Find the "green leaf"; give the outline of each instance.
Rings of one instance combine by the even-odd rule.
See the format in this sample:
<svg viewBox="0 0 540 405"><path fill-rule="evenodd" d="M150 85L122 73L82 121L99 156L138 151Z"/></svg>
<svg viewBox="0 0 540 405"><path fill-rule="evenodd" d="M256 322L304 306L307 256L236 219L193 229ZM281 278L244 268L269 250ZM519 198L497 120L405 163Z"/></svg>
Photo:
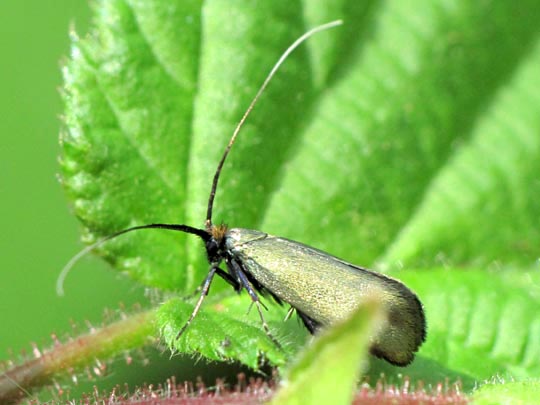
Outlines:
<svg viewBox="0 0 540 405"><path fill-rule="evenodd" d="M356 32L357 44L337 32L320 34L317 42L301 48L288 60L249 119L225 167L216 200L215 223L224 220L234 226L260 228L314 245L357 263L369 264L379 257L385 262L432 263L436 256L451 262L481 262L510 259L530 263L540 238L537 225L539 206L535 178L538 159L538 86L530 85L539 58L536 2L520 2L518 12L512 2L498 2L492 7L462 1L449 9L438 3L417 1L417 7L391 2L374 11L368 6L357 9L345 1L339 11L307 1L305 13L311 25L323 17L342 17L345 10L357 19L346 20L345 30ZM240 1L207 3L201 10L198 3L132 2L119 0L97 3L94 35L82 41L74 40L73 58L66 68L66 132L63 138L62 179L86 228L87 241L130 225L152 222L203 223L211 177L227 139L277 56L304 30L302 10L298 3L278 2L256 6ZM182 235L153 232L128 236L102 249L108 259L140 281L163 288L191 291L206 271L199 243ZM501 114L507 114L507 125L499 125ZM236 24L222 23L231 14ZM497 43L497 52L489 52L490 43Z"/></svg>
<svg viewBox="0 0 540 405"><path fill-rule="evenodd" d="M173 299L162 305L159 310L157 322L164 340L173 351L207 357L207 359L225 361L236 360L257 370L262 364L264 358L274 365L283 365L286 361L305 341L306 331L301 330L299 324L294 320L283 323L285 315L284 309L272 304L264 313L265 319L281 345L281 349L264 333L258 313L254 308L248 312L251 302L247 295L218 300L214 299L209 302L205 302L205 306L180 338L177 338L178 332L182 329L193 310L194 306L179 299Z"/></svg>
<svg viewBox="0 0 540 405"><path fill-rule="evenodd" d="M400 278L418 294L425 307L428 327L427 340L421 348L415 361L401 372L432 383L444 380L445 376L461 380L466 389L471 389L481 381L495 377L522 379L537 376L540 372L540 298L540 276L535 272L526 272L515 269L500 271L445 269L399 273ZM395 374L395 369L375 360L371 373L375 378L383 372L389 375Z"/></svg>
<svg viewBox="0 0 540 405"><path fill-rule="evenodd" d="M420 205L384 256L385 261L403 261L423 257L425 261L432 261L432 257L449 258L453 261L487 263L493 261L532 263L538 256L540 205L536 196L540 195L540 183L537 178L540 171L540 117L538 109L540 94L529 89L540 87L540 77L538 70L540 63L540 42L522 60L522 62L472 129L470 141L455 152L445 166L432 180Z"/></svg>
<svg viewBox="0 0 540 405"><path fill-rule="evenodd" d="M375 331L383 318L381 305L374 300L360 307L344 322L331 328L317 338L299 357L283 378L282 386L271 402L275 404L319 404L323 403L342 404L350 404L361 369L365 367L365 360L369 346L369 338Z"/></svg>
<svg viewBox="0 0 540 405"><path fill-rule="evenodd" d="M484 385L473 394L473 403L476 405L492 405L505 404L524 405L537 403L540 396L540 385L538 380L528 380L530 381L516 382L509 381L511 382L488 384Z"/></svg>
<svg viewBox="0 0 540 405"><path fill-rule="evenodd" d="M425 268L397 274L422 298L428 319L428 337L415 362L403 372L429 382L458 377L470 385L498 374L522 379L539 373L538 276L533 272L540 245L540 117L540 3L531 0L487 2L416 0L412 3L306 0L302 2L192 1L97 0L92 34L80 40L73 34L72 56L64 70L65 130L62 136L62 181L89 242L128 226L157 222L203 225L212 176L230 135L266 75L285 48L307 28L341 17L345 26L312 38L288 59L248 119L224 167L216 199L214 222L226 221L230 226L259 229L306 243L362 266ZM218 294L229 286L218 282L182 341L172 339L189 316L192 306L175 299L162 307L160 327L169 343L178 350L217 359L236 359L255 367L261 351L279 365L302 344L296 327L283 333L282 312L271 307L267 317L286 353L271 348L257 318L248 322L244 316L250 301ZM148 286L185 293L193 291L207 273L203 246L191 236L156 230L130 234L104 245L100 252L117 269ZM397 376L397 370L372 360L371 372ZM218 308L225 302L228 312L224 315Z"/></svg>
<svg viewBox="0 0 540 405"><path fill-rule="evenodd" d="M433 181L457 153L471 141L474 126L503 86L520 73L521 64L540 63L532 55L538 55L538 4L520 2L519 12L511 2L483 3L458 2L449 7L440 2L418 2L413 3L389 2L382 4L373 17L370 35L340 71L340 76L320 95L311 121L302 135L298 151L287 164L282 180L269 205L262 229L313 245L356 263L369 264L385 258L385 252L416 212ZM450 263L461 263L483 259L483 263L498 259L496 250L485 256L481 243L476 244L477 251L465 258L457 253L468 245L468 240L455 237L458 232L483 232L481 222L475 227L453 228L445 250L455 249L444 258ZM531 246L537 246L539 201L534 196L536 186L528 189L524 181L519 196L531 206L524 214L529 220L525 230ZM504 221L505 228L488 234L493 238L500 239L499 245L512 242L507 235L514 235L516 244L521 239L523 223L515 224L510 220ZM470 168L479 177L496 182L502 171L480 171L475 162L469 161ZM431 266L441 251L432 249L420 256L406 257L408 266L418 264L428 255ZM538 161L539 149L533 147L520 163L534 169ZM406 240L421 251L426 238ZM533 84L527 87L532 98L540 96L539 88ZM453 223L452 210L439 209L449 223ZM515 199L510 188L496 190L511 200ZM440 230L429 223L422 230L430 235ZM530 103L530 108L538 112L538 103L531 103L531 96L518 103ZM538 132L537 125L524 129L532 135ZM517 255L525 263L531 263L531 256ZM478 217L478 212L468 210L471 221ZM489 217L494 230L499 218ZM472 189L471 193L483 193L483 189ZM508 137L519 137L515 131ZM394 255L392 262L400 260Z"/></svg>
<svg viewBox="0 0 540 405"><path fill-rule="evenodd" d="M66 131L62 137L63 154L61 162L63 183L73 202L74 211L85 225L85 240L90 241L131 225L152 222L184 222L187 203L187 171L198 61L201 10L198 2L187 2L165 8L162 2L128 2L115 0L96 2L94 30L88 38L81 41L74 35L71 60L64 70L66 114ZM189 279L185 251L182 247L183 237L165 232L157 232L150 234L138 234L107 244L102 253L117 267L128 272L143 283L168 288L181 288ZM189 27L189 31L178 28Z"/></svg>

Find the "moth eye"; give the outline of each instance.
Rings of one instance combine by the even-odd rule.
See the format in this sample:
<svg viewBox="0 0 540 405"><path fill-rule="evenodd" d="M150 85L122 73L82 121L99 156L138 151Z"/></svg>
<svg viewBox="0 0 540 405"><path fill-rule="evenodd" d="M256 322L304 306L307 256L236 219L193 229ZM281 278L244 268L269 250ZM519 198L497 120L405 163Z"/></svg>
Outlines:
<svg viewBox="0 0 540 405"><path fill-rule="evenodd" d="M216 240L212 238L206 244L207 254L208 252L209 257L214 257L218 254L219 250L219 246Z"/></svg>

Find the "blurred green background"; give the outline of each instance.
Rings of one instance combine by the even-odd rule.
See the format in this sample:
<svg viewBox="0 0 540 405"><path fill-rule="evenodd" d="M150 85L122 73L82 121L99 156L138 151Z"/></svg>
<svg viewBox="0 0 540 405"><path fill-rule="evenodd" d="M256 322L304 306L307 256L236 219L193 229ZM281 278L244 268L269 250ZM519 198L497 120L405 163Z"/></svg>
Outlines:
<svg viewBox="0 0 540 405"><path fill-rule="evenodd" d="M55 284L59 272L68 259L83 246L79 241L79 226L68 205L62 189L57 179L58 136L61 126L62 103L60 95L62 59L69 55L69 28L72 24L80 35L86 34L90 21L90 8L87 0L24 1L4 0L0 2L0 36L2 55L0 65L0 174L1 205L2 219L0 266L0 360L17 359L23 351L30 353L33 341L41 348L52 345L50 334L55 333L64 341L71 328L70 320L76 321L80 331L87 331L86 320L98 325L102 320L104 308L117 309L120 302L130 305L143 299L142 290L126 279L107 269L104 263L94 258L85 259L69 276L65 286L66 296L62 298L56 295Z"/></svg>

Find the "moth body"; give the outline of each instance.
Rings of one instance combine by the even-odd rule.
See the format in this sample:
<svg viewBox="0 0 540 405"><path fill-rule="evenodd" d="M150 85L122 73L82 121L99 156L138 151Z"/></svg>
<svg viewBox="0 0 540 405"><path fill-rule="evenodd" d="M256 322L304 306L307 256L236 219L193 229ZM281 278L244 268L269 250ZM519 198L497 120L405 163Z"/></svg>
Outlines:
<svg viewBox="0 0 540 405"><path fill-rule="evenodd" d="M380 299L388 315L385 323L371 341L371 353L397 365L407 365L413 360L414 354L425 338L425 318L421 303L413 292L397 280L381 274L352 264L319 250L298 242L259 231L239 228L232 228L224 234L225 253L241 266L248 279L255 281L254 286L258 284L276 298L292 306L297 312L310 332L314 333L319 327L327 326L344 319L369 297L374 296Z"/></svg>

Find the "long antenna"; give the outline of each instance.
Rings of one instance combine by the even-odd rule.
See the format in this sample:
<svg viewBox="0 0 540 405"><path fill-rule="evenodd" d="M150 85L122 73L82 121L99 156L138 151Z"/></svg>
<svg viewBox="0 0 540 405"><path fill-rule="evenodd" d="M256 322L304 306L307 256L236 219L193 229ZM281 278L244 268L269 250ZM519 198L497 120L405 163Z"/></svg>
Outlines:
<svg viewBox="0 0 540 405"><path fill-rule="evenodd" d="M257 102L276 72L289 55L303 42L310 37L318 32L326 30L342 24L342 20L337 20L335 21L318 26L306 32L291 45L286 50L279 59L271 70L260 88L236 127L225 149L222 157L219 163L213 179L212 186L208 202L206 221L205 223L207 230L210 230L212 226L212 215L213 205L221 171L229 152L232 147L241 128Z"/></svg>
<svg viewBox="0 0 540 405"><path fill-rule="evenodd" d="M174 224L148 224L128 228L107 236L88 246L72 257L59 274L56 285L56 291L58 296L64 296L64 291L63 286L66 278L73 266L83 257L106 242L126 233L138 230L147 229L163 229L183 232L193 234L199 236L205 241L209 239L210 235L205 230L192 227L186 225Z"/></svg>
<svg viewBox="0 0 540 405"><path fill-rule="evenodd" d="M212 186L208 202L207 216L206 221L206 230L192 227L187 225L173 224L150 224L132 227L125 229L103 238L83 249L70 260L61 271L57 280L56 289L58 295L64 295L63 287L65 279L75 264L84 256L108 241L126 233L138 230L147 229L164 229L183 232L193 234L198 236L205 241L211 238L212 218L212 212L217 186L222 168L231 148L232 147L241 128L257 102L278 69L287 58L300 44L313 35L321 31L329 29L342 24L342 20L338 20L315 27L308 31L300 37L291 45L286 50L281 56L267 76L265 80L236 127L219 163L213 179Z"/></svg>

